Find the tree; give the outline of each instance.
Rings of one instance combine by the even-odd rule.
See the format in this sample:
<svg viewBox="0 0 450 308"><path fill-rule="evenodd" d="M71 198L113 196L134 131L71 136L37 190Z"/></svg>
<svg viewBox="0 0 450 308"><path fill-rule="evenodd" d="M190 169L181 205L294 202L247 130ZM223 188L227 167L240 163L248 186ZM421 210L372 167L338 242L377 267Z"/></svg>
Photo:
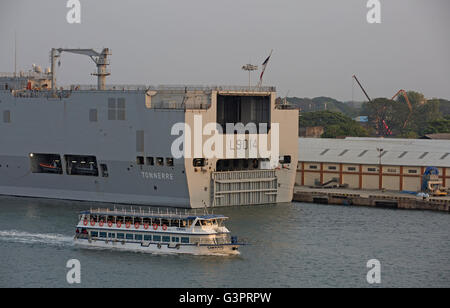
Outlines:
<svg viewBox="0 0 450 308"><path fill-rule="evenodd" d="M450 133L450 116L445 116L447 117L435 120L429 122L425 130L424 129L424 134L446 133Z"/></svg>
<svg viewBox="0 0 450 308"><path fill-rule="evenodd" d="M307 127L320 126L324 127L324 134L321 136L324 138L350 137L365 137L369 135L367 130L358 123L349 117L339 112L325 111L319 111L315 112L301 113L299 123L300 127Z"/></svg>

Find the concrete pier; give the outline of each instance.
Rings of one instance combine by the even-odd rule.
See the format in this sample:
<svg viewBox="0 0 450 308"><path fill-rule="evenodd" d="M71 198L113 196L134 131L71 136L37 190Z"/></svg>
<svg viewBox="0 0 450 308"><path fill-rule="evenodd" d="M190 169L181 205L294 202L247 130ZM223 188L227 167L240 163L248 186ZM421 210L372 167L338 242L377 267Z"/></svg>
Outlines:
<svg viewBox="0 0 450 308"><path fill-rule="evenodd" d="M315 188L297 185L294 189L294 194L293 201L298 202L303 202L325 204L361 206L400 209L426 210L450 212L450 197L434 197L424 198L392 191L368 190L337 189Z"/></svg>

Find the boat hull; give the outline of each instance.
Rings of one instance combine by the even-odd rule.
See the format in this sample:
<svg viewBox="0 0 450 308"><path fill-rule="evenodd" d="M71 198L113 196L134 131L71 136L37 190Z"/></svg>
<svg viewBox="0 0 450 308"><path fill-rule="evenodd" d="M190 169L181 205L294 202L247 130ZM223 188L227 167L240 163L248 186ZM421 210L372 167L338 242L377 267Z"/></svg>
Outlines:
<svg viewBox="0 0 450 308"><path fill-rule="evenodd" d="M203 255L232 256L241 255L238 250L239 245L195 245L193 244L189 245L183 244L176 246L172 246L166 243L146 243L148 244L133 242L109 241L78 239L74 239L74 245L84 248L111 249L116 250L129 251L158 254L180 254Z"/></svg>

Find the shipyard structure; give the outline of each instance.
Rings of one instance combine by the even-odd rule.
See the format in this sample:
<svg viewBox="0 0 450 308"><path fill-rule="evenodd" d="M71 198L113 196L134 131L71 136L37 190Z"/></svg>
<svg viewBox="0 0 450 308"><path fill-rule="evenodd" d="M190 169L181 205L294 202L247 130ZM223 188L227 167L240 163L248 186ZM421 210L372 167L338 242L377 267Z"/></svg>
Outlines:
<svg viewBox="0 0 450 308"><path fill-rule="evenodd" d="M288 202L292 200L298 160L298 111L282 109L275 104L276 92L275 87L199 86L137 86L107 85L105 79L110 73L108 69L110 52L107 48L99 52L89 49L51 49L51 68L44 70L37 66L28 72L1 74L0 80L0 194L6 195L175 207L196 208ZM243 149L246 155L207 157L193 148L190 156L174 157L173 145L181 136L184 146L196 144L196 129L201 129L210 123L227 124L266 124L268 131L246 132L243 136L244 142L236 137L236 132L222 131L218 139L224 149ZM56 66L65 52L89 56L97 66L98 83L94 86L75 85L63 88L57 86ZM276 161L266 155L251 151L254 139L267 140L269 150L274 140L278 143L278 155ZM173 134L176 125L182 123L193 130L192 134ZM210 136L203 136L202 144Z"/></svg>

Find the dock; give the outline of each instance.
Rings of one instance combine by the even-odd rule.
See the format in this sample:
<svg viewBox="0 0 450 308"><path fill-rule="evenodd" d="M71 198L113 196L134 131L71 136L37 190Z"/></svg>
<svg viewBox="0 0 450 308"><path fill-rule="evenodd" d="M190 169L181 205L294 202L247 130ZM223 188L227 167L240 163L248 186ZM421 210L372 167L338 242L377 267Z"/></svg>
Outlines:
<svg viewBox="0 0 450 308"><path fill-rule="evenodd" d="M425 198L407 194L396 191L367 190L332 188L317 188L305 186L295 186L293 200L295 202L301 202L350 206L361 206L385 208L397 209L424 210L450 212L450 196L444 197L432 197Z"/></svg>

